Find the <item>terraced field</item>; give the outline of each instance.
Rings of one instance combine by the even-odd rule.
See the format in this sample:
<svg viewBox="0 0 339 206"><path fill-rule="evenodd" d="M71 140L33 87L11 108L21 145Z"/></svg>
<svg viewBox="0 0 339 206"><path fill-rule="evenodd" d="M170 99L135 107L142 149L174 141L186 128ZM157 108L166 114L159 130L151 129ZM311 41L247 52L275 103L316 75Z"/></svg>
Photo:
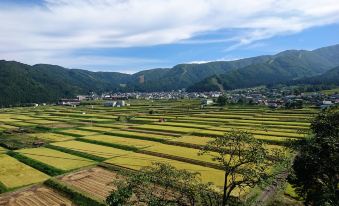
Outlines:
<svg viewBox="0 0 339 206"><path fill-rule="evenodd" d="M23 190L0 197L0 205L3 206L25 206L23 205L29 206L27 205L36 206L50 206L55 205L55 206L59 205L68 206L75 206L75 204L71 203L73 202L56 191L50 188L43 186L37 186L39 187L34 187Z"/></svg>
<svg viewBox="0 0 339 206"><path fill-rule="evenodd" d="M74 139L74 137L60 134L52 133L35 133L33 134L29 134L30 136L39 138L39 139L51 141L55 142L60 141L65 141Z"/></svg>
<svg viewBox="0 0 339 206"><path fill-rule="evenodd" d="M80 191L91 196L93 196L101 200L105 200L111 191L117 187L112 184L112 181L122 178L115 173L99 167L96 167L88 169L84 170L67 175L60 178L61 181L65 183L70 185Z"/></svg>
<svg viewBox="0 0 339 206"><path fill-rule="evenodd" d="M15 188L32 184L42 182L47 179L49 178L49 176L37 170L30 167L7 155L0 154L0 181L7 189Z"/></svg>
<svg viewBox="0 0 339 206"><path fill-rule="evenodd" d="M9 135L13 138L13 142L22 140L20 147L14 148L15 152L40 163L33 168L27 165L28 163L15 156L11 157L4 153L13 148L0 143L0 183L8 189L16 188L44 181L50 177L42 172L48 166L65 171L78 170L56 179L92 198L103 200L115 186L111 184L112 180L120 177L114 172L99 167L87 168L101 162L123 169L138 170L144 166L148 166L155 162L169 163L179 169L184 169L201 173L202 182L213 182L216 186L221 187L224 180L224 174L209 156L198 156L199 149L214 138L234 129L245 130L253 134L257 138L267 143L266 148L270 150L284 147L289 140L297 140L305 138L309 125L309 120L317 111L312 109L292 110L272 110L259 107L238 107L222 108L211 106L200 109L199 102L185 100L171 101L156 101L151 103L147 101L133 100L130 107L120 108L110 108L99 105L92 106L80 106L76 108L55 106L7 109L0 112L0 135L5 139ZM13 193L13 195L0 196L0 204L8 202L10 197L14 205L19 205L29 201L39 202L43 205L54 205L59 201L66 205L75 205L50 188L43 186L25 193ZM117 118L121 116L126 118Z"/></svg>
<svg viewBox="0 0 339 206"><path fill-rule="evenodd" d="M61 147L72 150L77 151L104 158L111 158L117 156L125 155L131 152L127 151L110 147L94 144L78 141L66 141L64 142L60 142L52 143L52 145Z"/></svg>
<svg viewBox="0 0 339 206"><path fill-rule="evenodd" d="M123 156L113 158L105 161L107 163L116 165L122 167L137 170L145 166L151 166L154 162L168 163L175 167L179 169L185 169L190 171L197 172L201 173L201 177L204 183L213 182L217 186L222 186L224 173L223 171L198 165L183 162L169 159L156 156L139 153L130 153L130 154Z"/></svg>
<svg viewBox="0 0 339 206"><path fill-rule="evenodd" d="M87 166L92 165L95 163L94 161L73 155L55 150L47 148L41 148L43 147L39 148L27 149L18 150L19 153L25 156L43 163L54 167L65 171L71 170Z"/></svg>

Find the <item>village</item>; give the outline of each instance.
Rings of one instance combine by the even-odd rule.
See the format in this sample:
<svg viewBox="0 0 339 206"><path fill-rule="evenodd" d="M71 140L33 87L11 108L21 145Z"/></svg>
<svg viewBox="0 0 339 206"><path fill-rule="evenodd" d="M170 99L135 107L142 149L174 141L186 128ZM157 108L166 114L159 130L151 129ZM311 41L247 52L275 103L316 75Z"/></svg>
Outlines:
<svg viewBox="0 0 339 206"><path fill-rule="evenodd" d="M92 101L98 101L106 107L120 107L131 106L125 102L127 100L135 99L146 100L167 100L190 99L201 99L201 105L207 105L218 104L218 98L224 98L225 104L237 104L260 105L266 106L270 108L278 108L282 107L289 108L301 108L306 105L322 108L323 109L339 103L339 93L327 94L316 92L300 93L296 94L293 90L287 89L270 89L263 87L240 89L222 92L217 91L213 92L186 92L184 89L182 90L167 92L138 92L116 93L104 93L99 95L95 93L91 93L87 95L78 95L77 98L69 99L60 99L57 103L58 105L71 106L75 106L80 105L81 102Z"/></svg>

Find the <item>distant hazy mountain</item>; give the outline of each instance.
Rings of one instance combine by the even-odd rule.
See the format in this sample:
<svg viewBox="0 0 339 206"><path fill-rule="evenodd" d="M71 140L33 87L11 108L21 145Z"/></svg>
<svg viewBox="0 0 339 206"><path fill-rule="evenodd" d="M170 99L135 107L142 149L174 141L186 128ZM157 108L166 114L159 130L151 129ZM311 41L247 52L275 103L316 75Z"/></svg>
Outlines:
<svg viewBox="0 0 339 206"><path fill-rule="evenodd" d="M0 105L7 105L32 102L46 102L55 101L59 98L64 97L70 97L80 94L92 91L96 92L111 91L169 91L183 88L187 88L191 91L206 91L230 89L262 85L273 84L310 77L323 74L332 68L339 66L339 45L326 47L311 51L299 50L293 50L285 51L275 55L269 55L243 59L232 61L220 61L201 64L180 64L170 68L145 70L134 74L126 74L114 72L92 72L84 70L74 69L68 69L58 66L45 64L41 64L32 66L12 61L0 61Z"/></svg>

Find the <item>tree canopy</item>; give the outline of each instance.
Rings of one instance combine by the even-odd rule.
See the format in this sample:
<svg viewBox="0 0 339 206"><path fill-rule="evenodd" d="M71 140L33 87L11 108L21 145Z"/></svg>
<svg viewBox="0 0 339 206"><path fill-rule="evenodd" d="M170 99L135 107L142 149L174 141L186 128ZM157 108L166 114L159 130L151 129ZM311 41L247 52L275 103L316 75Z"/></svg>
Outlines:
<svg viewBox="0 0 339 206"><path fill-rule="evenodd" d="M296 192L305 199L305 204L307 205L334 206L339 204L339 112L331 110L330 111L326 111L318 115L313 121L311 125L311 129L313 133L313 137L309 138L301 147L299 153L296 157L292 168L294 172L288 177L291 184L296 188Z"/></svg>

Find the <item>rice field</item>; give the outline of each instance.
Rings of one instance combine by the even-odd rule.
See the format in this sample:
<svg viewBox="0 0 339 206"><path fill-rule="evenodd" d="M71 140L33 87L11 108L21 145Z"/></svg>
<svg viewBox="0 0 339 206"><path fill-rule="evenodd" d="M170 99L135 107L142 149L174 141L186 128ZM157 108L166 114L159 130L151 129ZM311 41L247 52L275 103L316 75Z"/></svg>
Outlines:
<svg viewBox="0 0 339 206"><path fill-rule="evenodd" d="M76 136L85 136L98 134L97 132L93 132L87 131L76 129L66 129L68 130L64 130L60 131L64 134L66 134Z"/></svg>
<svg viewBox="0 0 339 206"><path fill-rule="evenodd" d="M51 149L47 148L41 148L24 149L16 151L25 156L43 163L54 167L62 170L67 171L84 167L95 164L95 162L91 160L80 157L66 153Z"/></svg>
<svg viewBox="0 0 339 206"><path fill-rule="evenodd" d="M43 186L37 186L39 187L34 187L23 190L0 197L0 205L19 206L27 205L42 206L52 205L75 206L75 204L73 204L71 200L65 197L56 191L50 188Z"/></svg>
<svg viewBox="0 0 339 206"><path fill-rule="evenodd" d="M221 109L215 106L210 106L200 110L199 102L190 102L190 100L167 101L161 100L152 102L140 100L133 100L130 107L114 108L104 107L100 105L86 105L75 108L56 106L51 106L32 108L19 108L7 109L0 112L0 133L10 131L14 141L20 141L24 143L15 151L41 163L70 173L57 179L73 187L81 193L103 200L115 186L109 183L118 175L100 167L88 168L101 161L121 168L137 170L144 166L149 166L156 162L168 163L177 168L201 173L201 178L205 183L212 182L218 187L222 186L224 179L224 172L218 168L211 157L206 155L198 156L199 149L217 136L222 136L233 129L245 130L253 134L255 138L267 143L265 147L269 150L283 147L291 140L297 140L305 138L310 124L309 120L317 111L312 109L292 110L272 110L264 108L246 107L225 107ZM28 185L39 183L49 178L49 176L5 154L8 150L6 145L1 145L7 148L0 147L0 182L8 188L17 188ZM41 190L34 190L26 196L18 193L14 202L26 201L41 202L46 205L52 205L56 202L44 203L49 199L61 198L64 205L75 205L47 188ZM118 116L125 116L127 120L118 120ZM9 200L0 196L0 203ZM193 106L188 111L187 105ZM26 141L31 137L33 141ZM152 109L154 114L149 114Z"/></svg>
<svg viewBox="0 0 339 206"><path fill-rule="evenodd" d="M30 167L7 155L0 155L0 182L6 187L10 189L24 186L36 183L42 182L47 179L49 178L49 176L37 170Z"/></svg>
<svg viewBox="0 0 339 206"><path fill-rule="evenodd" d="M58 178L63 182L75 188L81 192L97 198L104 201L109 194L112 190L116 188L112 182L120 177L116 173L104 169L99 167L95 167L88 169L69 174L65 176Z"/></svg>
<svg viewBox="0 0 339 206"><path fill-rule="evenodd" d="M65 141L74 139L74 137L60 134L52 133L35 133L33 134L29 134L30 136L39 138L39 139L51 141L55 142L60 141Z"/></svg>
<svg viewBox="0 0 339 206"><path fill-rule="evenodd" d="M223 171L198 165L192 164L160 157L156 156L138 153L130 153L130 154L123 156L113 158L105 161L107 163L112 164L129 169L138 170L142 167L149 166L156 162L166 163L170 164L178 169L185 169L194 172L201 172L201 178L205 183L212 182L217 186L222 186L223 182L223 178L224 174Z"/></svg>
<svg viewBox="0 0 339 206"><path fill-rule="evenodd" d="M76 141L66 141L64 142L58 142L50 144L53 145L65 148L76 151L78 151L92 155L98 156L104 158L111 158L117 156L125 155L131 152L129 151L123 150L110 147L106 146L98 145L84 142Z"/></svg>

